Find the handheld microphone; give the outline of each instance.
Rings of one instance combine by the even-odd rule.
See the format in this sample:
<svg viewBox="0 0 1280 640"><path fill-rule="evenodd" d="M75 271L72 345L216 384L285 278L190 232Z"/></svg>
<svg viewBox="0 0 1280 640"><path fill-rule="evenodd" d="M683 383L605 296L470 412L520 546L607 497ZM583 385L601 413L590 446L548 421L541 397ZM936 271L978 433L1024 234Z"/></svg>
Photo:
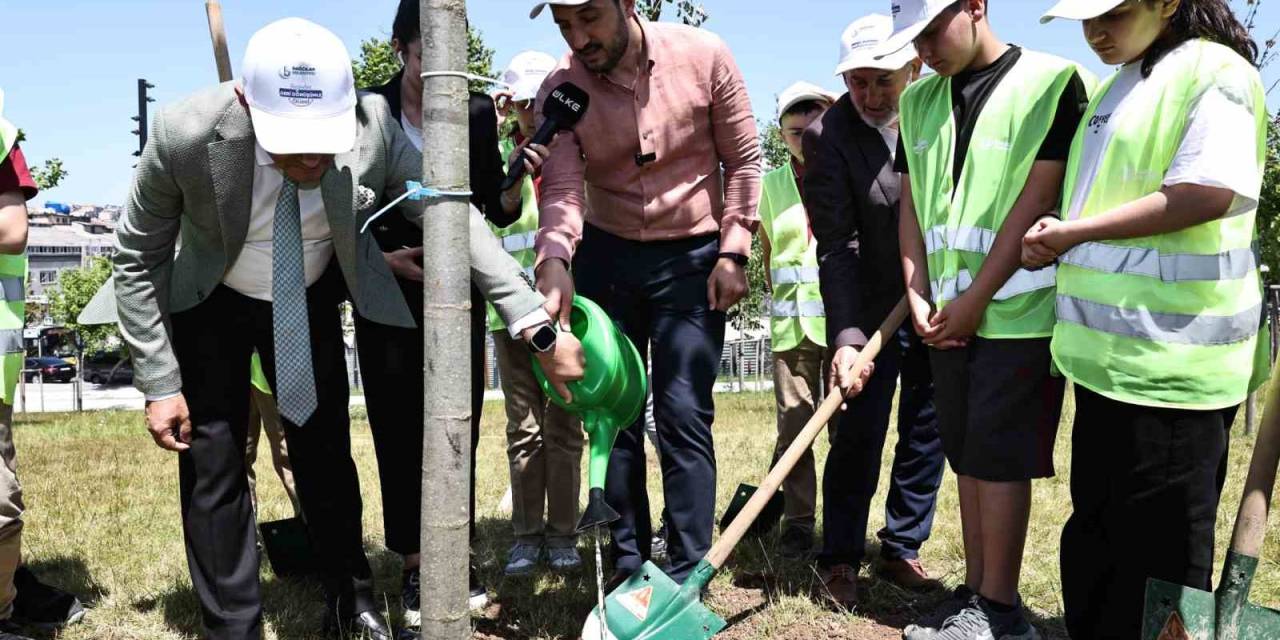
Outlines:
<svg viewBox="0 0 1280 640"><path fill-rule="evenodd" d="M586 112L589 104L589 96L583 89L570 82L565 82L553 89L545 101L543 108L544 121L528 144L548 145L559 131L574 127ZM521 152L511 159L505 179L500 184L500 191L505 192L520 181L526 172L524 162L525 154Z"/></svg>

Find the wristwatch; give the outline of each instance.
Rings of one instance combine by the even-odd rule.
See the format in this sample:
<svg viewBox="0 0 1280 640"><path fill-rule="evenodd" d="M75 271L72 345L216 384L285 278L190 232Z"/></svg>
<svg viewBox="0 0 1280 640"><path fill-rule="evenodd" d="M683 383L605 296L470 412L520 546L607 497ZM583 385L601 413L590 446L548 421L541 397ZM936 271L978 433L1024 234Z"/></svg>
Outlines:
<svg viewBox="0 0 1280 640"><path fill-rule="evenodd" d="M531 352L536 353L547 353L553 351L555 347L557 339L557 331L552 324L546 324L539 328L529 339L527 345Z"/></svg>
<svg viewBox="0 0 1280 640"><path fill-rule="evenodd" d="M724 252L718 253L718 258L726 258L731 260L740 266L744 267L748 265L749 260L747 256L738 253Z"/></svg>

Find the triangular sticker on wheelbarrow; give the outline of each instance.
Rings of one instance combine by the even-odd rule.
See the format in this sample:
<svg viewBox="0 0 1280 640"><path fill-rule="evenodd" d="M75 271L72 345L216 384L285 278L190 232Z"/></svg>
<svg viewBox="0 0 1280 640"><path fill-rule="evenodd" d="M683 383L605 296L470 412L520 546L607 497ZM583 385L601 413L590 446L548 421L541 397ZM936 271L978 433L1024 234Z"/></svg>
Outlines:
<svg viewBox="0 0 1280 640"><path fill-rule="evenodd" d="M638 590L619 595L616 600L620 605L640 621L645 621L648 616L650 605L652 600L653 590L652 586L647 586Z"/></svg>

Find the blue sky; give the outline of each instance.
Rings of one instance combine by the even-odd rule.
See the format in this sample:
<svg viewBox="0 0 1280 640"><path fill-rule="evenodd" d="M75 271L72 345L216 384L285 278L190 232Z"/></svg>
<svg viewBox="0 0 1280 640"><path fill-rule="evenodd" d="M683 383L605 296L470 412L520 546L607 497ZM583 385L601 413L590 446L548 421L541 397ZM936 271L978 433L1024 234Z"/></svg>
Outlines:
<svg viewBox="0 0 1280 640"><path fill-rule="evenodd" d="M161 105L217 81L202 1L187 0L0 0L8 28L0 43L0 86L6 93L4 116L26 130L29 139L23 148L34 165L53 155L61 158L71 175L62 186L36 200L106 204L122 204L130 185L136 138L130 133L136 111L136 78L145 77L157 86L151 93ZM772 118L776 93L795 80L809 80L835 90L842 86L833 74L840 32L851 20L871 12L888 13L889 0L701 0L711 16L706 26L726 39L744 73L756 114ZM233 67L237 69L250 33L275 19L294 15L314 20L338 33L354 56L362 39L389 36L396 0L222 0ZM528 48L559 55L565 46L547 14L532 22L526 17L533 0L471 0L470 19L496 51L495 66L500 70L515 53ZM1078 60L1101 76L1109 72L1085 46L1077 23L1057 21L1041 26L1036 18L1053 0L992 1L992 22L1005 40ZM1280 0L1265 1L1259 24L1280 26ZM1273 65L1265 74L1268 85L1280 78L1280 65ZM1268 100L1273 111L1280 107L1280 88Z"/></svg>

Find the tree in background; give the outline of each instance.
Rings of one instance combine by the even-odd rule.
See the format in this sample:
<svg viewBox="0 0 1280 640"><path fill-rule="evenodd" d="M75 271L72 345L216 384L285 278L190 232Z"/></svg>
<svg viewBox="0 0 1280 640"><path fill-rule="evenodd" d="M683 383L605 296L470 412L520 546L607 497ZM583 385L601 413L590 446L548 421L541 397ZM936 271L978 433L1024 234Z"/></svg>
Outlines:
<svg viewBox="0 0 1280 640"><path fill-rule="evenodd" d="M58 157L46 160L40 167L31 167L30 171L37 188L43 191L51 190L60 184L69 174ZM26 140L25 132L19 129L16 141L19 145Z"/></svg>
<svg viewBox="0 0 1280 640"><path fill-rule="evenodd" d="M82 268L62 271L59 276L58 287L49 289L49 315L56 324L70 328L78 332L84 343L84 350L89 353L114 349L120 344L117 324L83 325L77 322L80 313L111 275L111 261L105 256L95 256Z"/></svg>
<svg viewBox="0 0 1280 640"><path fill-rule="evenodd" d="M1257 217L1257 231L1261 247L1262 261L1270 269L1264 276L1267 284L1272 285L1280 284L1280 115L1271 120L1268 135L1267 159Z"/></svg>
<svg viewBox="0 0 1280 640"><path fill-rule="evenodd" d="M664 7L669 4L675 5L677 18L681 22L689 26L698 27L702 26L710 16L702 4L686 0L637 0L636 5L636 11L650 21L658 21L661 17Z"/></svg>
<svg viewBox="0 0 1280 640"><path fill-rule="evenodd" d="M391 45L390 38L370 38L361 43L360 58L352 62L356 86L361 88L379 86L388 82L400 71L401 66ZM468 28L468 73L490 78L494 76L493 65L494 50L486 46L481 32L474 28ZM492 84L482 81L470 81L469 86L470 91L488 93Z"/></svg>

